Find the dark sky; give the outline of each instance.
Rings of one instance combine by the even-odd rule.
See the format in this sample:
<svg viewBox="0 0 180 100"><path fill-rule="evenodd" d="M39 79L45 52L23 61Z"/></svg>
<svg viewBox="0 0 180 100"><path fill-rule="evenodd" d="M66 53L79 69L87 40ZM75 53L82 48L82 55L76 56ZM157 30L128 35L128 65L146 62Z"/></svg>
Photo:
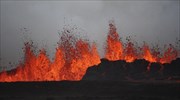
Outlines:
<svg viewBox="0 0 180 100"><path fill-rule="evenodd" d="M145 1L138 0L132 1L91 1L83 1L54 1L50 2L46 1L1 1L0 6L0 22L1 26L0 57L1 57L0 66L7 66L9 61L17 64L19 60L22 60L23 54L22 48L25 41L30 38L37 43L39 48L44 47L51 56L54 54L56 45L59 39L58 35L58 31L61 31L64 25L69 25L73 27L75 24L78 28L78 30L82 36L87 36L91 41L95 41L98 45L98 50L103 58L103 51L102 46L105 41L108 30L108 24L109 20L114 20L117 27L119 33L121 37L125 39L125 37L130 35L135 36L134 40L141 44L144 40L145 41L150 44L153 43L163 44L174 43L176 38L179 38L180 30L179 31L180 23L180 4L179 0L175 1L168 0L162 1L161 0L155 1L151 0Z"/></svg>

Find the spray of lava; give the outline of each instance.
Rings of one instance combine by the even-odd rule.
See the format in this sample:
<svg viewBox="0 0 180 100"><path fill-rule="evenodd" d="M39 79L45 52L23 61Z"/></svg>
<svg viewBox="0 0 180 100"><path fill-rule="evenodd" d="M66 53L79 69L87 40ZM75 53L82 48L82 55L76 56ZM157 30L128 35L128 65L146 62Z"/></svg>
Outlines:
<svg viewBox="0 0 180 100"><path fill-rule="evenodd" d="M100 59L99 55L97 51L96 45L94 42L91 46L87 41L81 39L77 39L73 34L70 34L68 30L64 30L62 33L60 40L56 49L55 58L54 56L54 61L51 62L46 53L44 49L40 50L39 54L35 55L32 49L32 43L25 43L25 58L24 63L19 65L16 69L13 70L8 72L4 71L0 73L0 82L24 81L50 81L71 80L81 80L81 79L85 73L87 68L91 66L96 65L100 63Z"/></svg>
<svg viewBox="0 0 180 100"><path fill-rule="evenodd" d="M97 48L95 43L90 44L87 40L79 39L75 36L68 30L64 29L60 37L60 41L58 42L58 46L55 53L53 62L52 60L51 62L50 60L46 54L46 52L44 49L40 50L39 54L35 55L35 54L32 49L32 43L25 43L25 58L23 63L18 65L17 68L10 71L4 71L0 73L0 82L26 81L49 81L72 80L81 80L84 75L85 74L88 67L99 64L100 62L100 57L97 51ZM164 54L160 56L156 51L152 52L147 44L144 44L141 48L141 52L136 52L138 51L136 47L134 46L133 42L129 41L128 41L125 46L124 43L119 39L119 35L116 30L114 23L110 23L109 26L109 31L106 42L105 54L105 58L112 61L119 60L124 60L127 62L132 62L137 59L144 59L150 62L150 63L154 62L165 63L170 63L170 62L178 57L178 53L176 49L171 45L170 45L164 53Z"/></svg>
<svg viewBox="0 0 180 100"><path fill-rule="evenodd" d="M140 48L142 52L138 52L137 48L134 45L131 41L127 41L129 42L125 44L127 45L123 45L124 43L120 40L119 39L119 35L116 30L114 23L110 23L109 26L109 31L106 42L107 43L106 48L105 58L112 61L119 60L125 60L127 62L132 62L136 59L144 59L150 62L150 63L154 62L158 62L163 64L164 63L169 63L173 60L175 60L178 56L178 51L177 49L172 46L174 45L169 45L169 47L165 50L164 54L160 55L161 54L156 52L158 51L153 51L152 53L148 45L149 44L144 43L144 45Z"/></svg>

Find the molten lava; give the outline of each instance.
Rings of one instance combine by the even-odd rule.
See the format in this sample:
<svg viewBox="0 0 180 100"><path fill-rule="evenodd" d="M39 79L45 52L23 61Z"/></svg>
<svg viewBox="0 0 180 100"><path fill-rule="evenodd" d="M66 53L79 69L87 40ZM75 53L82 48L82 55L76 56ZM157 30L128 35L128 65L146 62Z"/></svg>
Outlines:
<svg viewBox="0 0 180 100"><path fill-rule="evenodd" d="M94 42L91 46L87 41L81 39L77 39L71 34L69 34L64 31L64 32L61 37L61 39L59 43L59 46L56 50L54 61L52 63L46 54L45 50L42 49L37 56L34 53L31 49L33 49L30 47L32 47L30 43L26 43L25 46L25 59L24 64L20 64L15 70L8 72L4 71L0 73L0 82L24 81L50 81L71 80L81 80L81 79L85 73L87 68L91 66L96 65L100 63L100 59L99 55L97 51L96 45Z"/></svg>
<svg viewBox="0 0 180 100"><path fill-rule="evenodd" d="M125 60L127 62L132 62L136 59L144 59L150 62L150 63L154 62L158 62L163 64L164 63L169 63L173 60L174 60L178 57L178 53L176 49L175 49L171 44L160 58L160 54L151 52L151 51L148 45L144 43L143 47L141 49L142 53L137 52L137 49L132 42L128 41L128 42L126 46L124 46L122 41L119 40L119 36L117 32L116 33L116 28L114 24L112 23L110 23L109 26L109 31L106 42L107 44L106 49L105 58L111 61L120 60Z"/></svg>
<svg viewBox="0 0 180 100"><path fill-rule="evenodd" d="M32 49L32 43L25 43L25 50L24 63L18 65L17 68L10 71L4 71L0 73L0 82L4 82L25 81L49 81L72 80L81 80L84 75L85 74L88 67L99 64L100 62L100 57L98 53L97 48L95 43L90 44L88 41L81 39L76 38L76 37L67 30L64 30L61 35L60 40L58 43L58 48L57 46L53 61L50 61L50 60L46 54L46 52L44 49L40 50L39 54L35 55L35 54ZM109 24L109 31L106 42L105 54L105 58L112 61L119 60L124 60L129 63L130 62L132 62L137 59L144 59L150 62L150 64L153 62L165 63L169 63L173 60L174 60L178 57L178 53L176 49L171 45L165 50L164 54L160 56L160 54L152 52L147 44L144 44L142 48L141 49L142 52L137 52L137 48L134 46L133 42L129 41L127 42L125 46L124 44L119 38L119 34L117 33L115 25L112 23ZM150 70L150 69L147 65L147 69Z"/></svg>
<svg viewBox="0 0 180 100"><path fill-rule="evenodd" d="M119 40L119 36L117 32L116 31L116 27L111 23L108 25L110 26L109 33L107 37L107 44L105 58L107 58L109 60L114 60L112 61L118 60L122 60L123 58L123 47L121 41Z"/></svg>

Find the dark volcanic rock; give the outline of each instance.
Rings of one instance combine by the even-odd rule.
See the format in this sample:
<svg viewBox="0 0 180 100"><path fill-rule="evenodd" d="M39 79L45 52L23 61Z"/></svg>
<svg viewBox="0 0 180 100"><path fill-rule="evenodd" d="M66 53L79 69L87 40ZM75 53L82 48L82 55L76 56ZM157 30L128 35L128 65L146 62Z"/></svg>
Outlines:
<svg viewBox="0 0 180 100"><path fill-rule="evenodd" d="M11 82L13 83L0 82L0 100L152 100L179 100L180 86L179 82L173 81L151 81L153 79L168 79L170 76L172 80L179 79L180 73L180 58L174 61L170 64L150 63L144 60L137 60L131 63L127 63L124 61L109 61L105 59L102 59L100 64L96 66L93 66L89 68L81 81L66 81L34 82ZM132 81L123 81L121 80L128 80L132 79ZM144 79L151 79L149 82ZM147 70L147 66L149 66L150 70ZM133 81L134 80L142 80L144 81Z"/></svg>
<svg viewBox="0 0 180 100"><path fill-rule="evenodd" d="M126 63L125 69L126 67L126 73L129 74L125 77L129 77L135 79L142 79L146 76L143 74L145 74L147 70L147 67L149 64L150 63L145 60L140 59L142 60L137 60L131 63Z"/></svg>
<svg viewBox="0 0 180 100"><path fill-rule="evenodd" d="M83 80L101 80L99 81L106 80L116 80L114 81L131 79L134 80L143 80L141 79L148 80L146 79L156 80L175 79L180 79L180 58L179 58L173 61L169 64L151 63L145 60L141 59L135 61L131 63L128 63L122 60L116 61L109 61L106 59L102 59L100 64L96 66L93 66L89 68L83 78Z"/></svg>
<svg viewBox="0 0 180 100"><path fill-rule="evenodd" d="M127 63L124 61L113 61L111 62L105 59L102 59L100 64L97 66L93 66L89 68L88 69L84 77L83 76L83 80L121 80L125 77L122 76L125 76L125 66L123 66Z"/></svg>
<svg viewBox="0 0 180 100"><path fill-rule="evenodd" d="M172 79L180 79L180 58L177 58L177 59L173 61L169 64L164 64L163 67L163 71L162 69L163 76L169 78L170 79L174 78Z"/></svg>

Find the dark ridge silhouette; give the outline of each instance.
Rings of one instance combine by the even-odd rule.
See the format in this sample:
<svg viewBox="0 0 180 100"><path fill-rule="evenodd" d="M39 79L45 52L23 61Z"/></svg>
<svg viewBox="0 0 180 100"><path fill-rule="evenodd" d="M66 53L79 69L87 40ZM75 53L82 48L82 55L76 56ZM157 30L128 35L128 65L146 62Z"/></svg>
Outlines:
<svg viewBox="0 0 180 100"><path fill-rule="evenodd" d="M117 81L126 80L164 80L180 80L180 58L176 58L178 59L174 60L169 64L154 63L150 63L147 61L143 59L135 60L134 62L130 63L126 63L126 62L122 60L114 61L109 61L106 59L101 59L101 63L99 65L90 67L87 70L87 71L82 80L96 80L100 81L105 80Z"/></svg>

